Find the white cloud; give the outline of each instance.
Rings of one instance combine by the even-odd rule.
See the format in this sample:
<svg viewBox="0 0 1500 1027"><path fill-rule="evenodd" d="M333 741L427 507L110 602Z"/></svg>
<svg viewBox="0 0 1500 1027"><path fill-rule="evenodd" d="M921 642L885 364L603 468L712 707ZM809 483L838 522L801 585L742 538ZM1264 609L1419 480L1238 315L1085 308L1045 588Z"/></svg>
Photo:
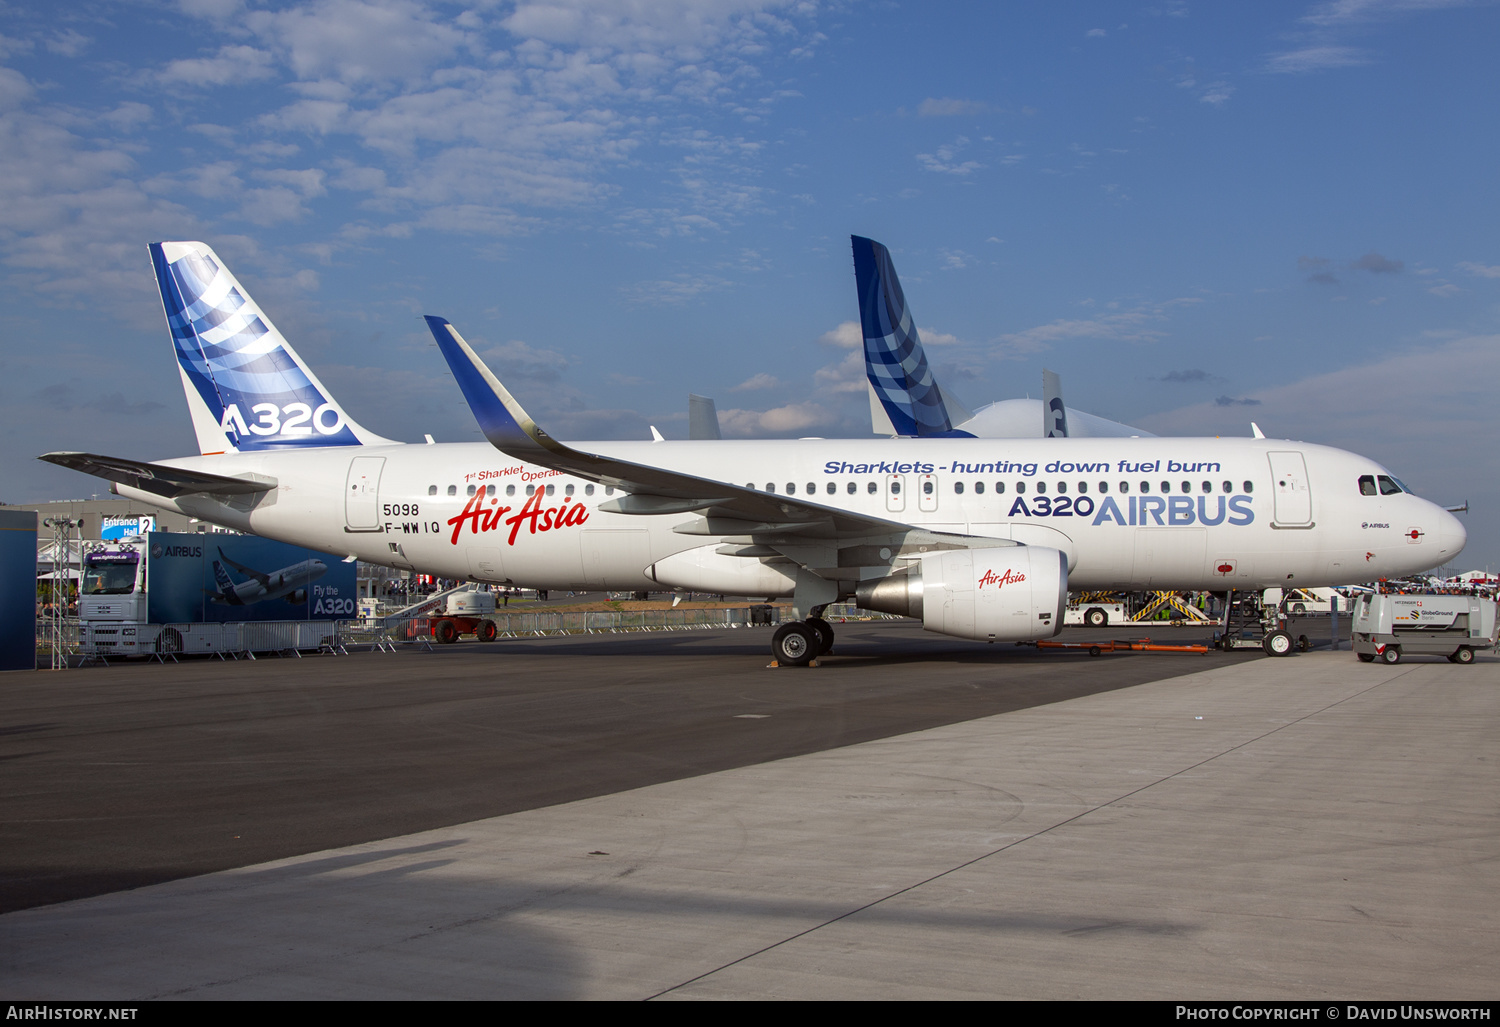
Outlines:
<svg viewBox="0 0 1500 1027"><path fill-rule="evenodd" d="M922 101L917 110L919 117L942 117L976 115L988 112L990 108L988 104L982 102L950 98L927 98Z"/></svg>
<svg viewBox="0 0 1500 1027"><path fill-rule="evenodd" d="M272 54L246 45L226 45L214 57L182 59L169 62L156 76L158 81L167 85L184 85L194 87L237 85L269 79L275 75Z"/></svg>
<svg viewBox="0 0 1500 1027"><path fill-rule="evenodd" d="M733 409L719 411L720 426L726 435L745 437L767 433L778 434L789 434L835 423L838 417L832 412L814 401L787 405L764 411Z"/></svg>
<svg viewBox="0 0 1500 1027"><path fill-rule="evenodd" d="M1353 47L1332 45L1320 45L1266 56L1264 69L1272 73L1285 74L1303 74L1335 68L1358 66L1370 63L1371 58L1367 52Z"/></svg>
<svg viewBox="0 0 1500 1027"><path fill-rule="evenodd" d="M960 136L954 143L941 146L932 154L918 154L917 159L926 170L963 177L983 168L983 164L976 161L958 161L957 156L967 146L969 139Z"/></svg>
<svg viewBox="0 0 1500 1027"><path fill-rule="evenodd" d="M251 11L245 20L248 27L279 52L299 79L335 78L346 83L360 84L417 79L435 65L466 48L467 32L440 22L429 8L409 0L319 0L313 3L279 11Z"/></svg>
<svg viewBox="0 0 1500 1027"><path fill-rule="evenodd" d="M1484 265L1473 262L1461 262L1456 266L1475 276L1487 278L1500 278L1500 265Z"/></svg>
<svg viewBox="0 0 1500 1027"><path fill-rule="evenodd" d="M857 321L846 321L840 323L837 327L823 334L818 341L823 344L848 349L857 348L863 350L863 337L861 324Z"/></svg>
<svg viewBox="0 0 1500 1027"><path fill-rule="evenodd" d="M782 387L782 382L772 374L761 372L733 387L729 391L733 392L750 391Z"/></svg>
<svg viewBox="0 0 1500 1027"><path fill-rule="evenodd" d="M1330 0L1315 6L1302 20L1308 23L1325 27L1332 27L1390 17L1411 12L1421 12L1468 5L1472 0Z"/></svg>
<svg viewBox="0 0 1500 1027"><path fill-rule="evenodd" d="M1459 294L1462 290L1458 287L1450 283L1446 283L1432 287L1427 290L1430 294L1444 298L1450 298Z"/></svg>

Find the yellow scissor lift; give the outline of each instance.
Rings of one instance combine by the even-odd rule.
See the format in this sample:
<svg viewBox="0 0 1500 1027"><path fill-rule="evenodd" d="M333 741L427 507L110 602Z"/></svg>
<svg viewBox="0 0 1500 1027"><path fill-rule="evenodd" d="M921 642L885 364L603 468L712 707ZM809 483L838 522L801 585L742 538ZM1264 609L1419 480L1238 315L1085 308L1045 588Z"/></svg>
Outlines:
<svg viewBox="0 0 1500 1027"><path fill-rule="evenodd" d="M1155 614L1164 609L1169 609L1181 615L1177 619L1207 624L1210 620L1204 612L1188 604L1180 593L1165 591L1152 591L1147 594L1151 597L1146 605L1130 619L1137 622L1150 620Z"/></svg>

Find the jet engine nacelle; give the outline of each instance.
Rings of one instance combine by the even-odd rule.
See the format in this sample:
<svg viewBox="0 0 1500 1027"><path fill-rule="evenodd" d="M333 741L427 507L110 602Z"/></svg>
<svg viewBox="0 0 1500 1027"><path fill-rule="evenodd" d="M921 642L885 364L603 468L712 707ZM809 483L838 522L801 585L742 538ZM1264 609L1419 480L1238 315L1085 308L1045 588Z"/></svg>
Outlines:
<svg viewBox="0 0 1500 1027"><path fill-rule="evenodd" d="M306 604L308 597L308 589L299 589L293 591L286 595L286 601L294 605Z"/></svg>
<svg viewBox="0 0 1500 1027"><path fill-rule="evenodd" d="M943 551L922 558L919 564L889 577L861 584L856 594L859 607L922 619L926 630L966 638L990 641L1021 641L1054 636L1062 629L1067 596L1067 557L1059 550L1038 545Z"/></svg>

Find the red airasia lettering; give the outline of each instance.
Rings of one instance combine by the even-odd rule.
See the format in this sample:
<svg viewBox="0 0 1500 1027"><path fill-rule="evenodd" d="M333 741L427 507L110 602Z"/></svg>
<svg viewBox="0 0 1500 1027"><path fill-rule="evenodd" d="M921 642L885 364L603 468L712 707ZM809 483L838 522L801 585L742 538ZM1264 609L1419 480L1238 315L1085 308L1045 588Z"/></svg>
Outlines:
<svg viewBox="0 0 1500 1027"><path fill-rule="evenodd" d="M564 499L563 506L543 509L541 503L544 496L543 490L538 489L515 516L506 519L505 523L511 527L508 544L513 546L523 521L529 521L528 530L530 534L562 527L581 524L587 520L588 510L582 503L567 507L568 500Z"/></svg>
<svg viewBox="0 0 1500 1027"><path fill-rule="evenodd" d="M997 577L992 570L987 570L978 582L979 587L992 584L1000 588L1009 583L1017 583L1024 582L1027 577L1023 574L1017 573L1007 568L1003 575Z"/></svg>
<svg viewBox="0 0 1500 1027"><path fill-rule="evenodd" d="M569 504L571 499L565 498L562 506L543 508L544 490L538 489L527 501L519 512L508 518L503 516L511 511L512 507L498 505L498 499L488 498L491 509L485 509L486 496L482 491L471 498L460 513L446 522L453 530L449 543L457 546L459 537L465 526L475 535L498 529L502 523L512 528L506 543L513 546L522 524L529 521L528 529L531 534L556 528L580 525L588 519L588 509L581 503Z"/></svg>

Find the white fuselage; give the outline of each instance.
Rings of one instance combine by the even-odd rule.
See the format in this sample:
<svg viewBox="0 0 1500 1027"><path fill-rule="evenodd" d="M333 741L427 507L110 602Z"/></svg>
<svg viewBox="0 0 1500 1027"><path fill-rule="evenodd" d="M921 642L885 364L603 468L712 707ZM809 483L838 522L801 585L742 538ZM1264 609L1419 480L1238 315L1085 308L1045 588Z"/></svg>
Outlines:
<svg viewBox="0 0 1500 1027"><path fill-rule="evenodd" d="M577 449L778 494L932 531L1006 539L1066 552L1072 589L1240 589L1341 584L1418 572L1453 559L1467 540L1462 525L1441 507L1408 493L1363 495L1358 479L1388 472L1366 458L1330 447L1261 439L1155 438L1147 439L916 439L585 443ZM697 519L694 514L625 515L597 509L618 491L510 458L485 443L311 449L187 458L163 463L223 475L263 474L279 482L271 492L232 500L196 495L172 501L119 485L118 493L240 530L361 560L447 577L548 588L660 588L652 565L686 551L718 548L725 539L673 530ZM774 591L763 582L742 589L744 574L731 574L703 589L751 595ZM857 576L878 576L887 570L867 566Z"/></svg>

